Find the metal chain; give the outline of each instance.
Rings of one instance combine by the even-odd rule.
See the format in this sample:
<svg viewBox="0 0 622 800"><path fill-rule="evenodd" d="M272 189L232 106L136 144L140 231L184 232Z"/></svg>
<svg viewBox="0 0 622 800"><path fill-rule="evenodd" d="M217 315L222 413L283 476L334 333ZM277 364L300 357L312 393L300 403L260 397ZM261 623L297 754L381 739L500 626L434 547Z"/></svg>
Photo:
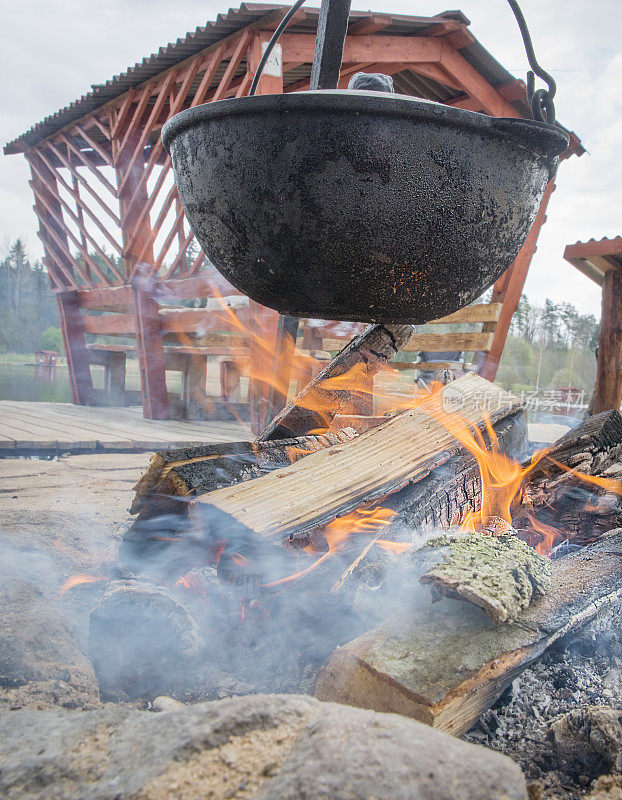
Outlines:
<svg viewBox="0 0 622 800"><path fill-rule="evenodd" d="M527 72L527 96L531 105L532 115L535 120L553 125L555 121L555 110L553 101L556 91L556 83L553 77L540 66L536 58L530 34L523 14L516 0L507 0L514 14L522 36L529 63L533 71ZM540 77L547 85L548 89L535 90L535 80L534 73Z"/></svg>

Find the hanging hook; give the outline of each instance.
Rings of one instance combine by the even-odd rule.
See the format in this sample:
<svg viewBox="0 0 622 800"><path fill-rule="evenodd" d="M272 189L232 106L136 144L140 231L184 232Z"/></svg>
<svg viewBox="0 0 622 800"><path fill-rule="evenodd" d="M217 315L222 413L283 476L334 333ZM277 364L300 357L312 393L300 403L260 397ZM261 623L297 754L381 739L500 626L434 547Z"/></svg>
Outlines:
<svg viewBox="0 0 622 800"><path fill-rule="evenodd" d="M527 74L527 96L530 103L534 120L545 122L552 125L555 123L555 110L553 100L556 93L556 83L553 77L540 66L537 60L528 28L524 17L517 0L508 0L517 22L522 36L529 63L532 69ZM535 78L534 73L540 77L548 86L547 90L543 89L535 90Z"/></svg>

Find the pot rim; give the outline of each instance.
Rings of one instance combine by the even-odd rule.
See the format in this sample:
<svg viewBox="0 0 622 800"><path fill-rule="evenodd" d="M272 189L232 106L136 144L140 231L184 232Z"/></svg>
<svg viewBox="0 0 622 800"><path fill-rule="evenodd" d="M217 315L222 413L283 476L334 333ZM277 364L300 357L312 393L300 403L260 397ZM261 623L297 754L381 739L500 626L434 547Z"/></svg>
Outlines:
<svg viewBox="0 0 622 800"><path fill-rule="evenodd" d="M162 128L161 134L164 147L169 154L173 139L184 130L204 122L228 117L275 112L326 111L343 113L354 112L369 115L386 115L432 121L440 124L475 130L512 139L529 150L537 150L549 157L554 157L562 153L568 146L569 136L563 129L546 123L522 118L496 117L410 96L382 92L339 90L330 89L232 98L203 104L181 111L166 122Z"/></svg>

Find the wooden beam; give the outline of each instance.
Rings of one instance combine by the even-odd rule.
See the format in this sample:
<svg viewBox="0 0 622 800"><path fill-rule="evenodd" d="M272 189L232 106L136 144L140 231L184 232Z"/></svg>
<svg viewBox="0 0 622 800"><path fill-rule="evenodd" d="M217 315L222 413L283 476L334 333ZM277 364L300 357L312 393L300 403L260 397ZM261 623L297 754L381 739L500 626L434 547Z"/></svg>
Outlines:
<svg viewBox="0 0 622 800"><path fill-rule="evenodd" d="M406 36L355 36L346 38L343 54L342 63L356 64L390 62L411 63L423 62L428 63L440 62L443 45L443 40L439 38ZM284 33L279 41L282 45L284 61L293 62L312 63L315 46L315 37L310 34L292 34Z"/></svg>
<svg viewBox="0 0 622 800"><path fill-rule="evenodd" d="M480 103L484 111L491 116L520 118L520 114L502 97L474 67L447 42L443 42L442 52L440 62L449 73L461 86L466 93Z"/></svg>
<svg viewBox="0 0 622 800"><path fill-rule="evenodd" d="M552 584L546 595L521 612L515 624L496 627L481 609L468 603L446 599L431 604L423 599L413 604L407 615L395 617L334 652L317 676L313 693L319 699L410 716L445 732L460 736L471 727L483 711L490 707L517 676L561 637L587 624L604 611L613 607L622 599L622 534L552 562Z"/></svg>
<svg viewBox="0 0 622 800"><path fill-rule="evenodd" d="M487 356L481 363L480 374L488 380L494 380L503 352L513 315L517 309L527 276L532 257L536 250L538 237L541 229L546 220L546 210L550 197L555 189L555 182L553 178L548 184L535 220L523 246L509 270L507 278L500 285L501 291L493 290L492 302L502 302L502 307L499 319L494 330L494 337ZM493 323L483 325L483 332L487 332L492 328Z"/></svg>
<svg viewBox="0 0 622 800"><path fill-rule="evenodd" d="M594 414L610 409L619 410L622 402L622 269L606 272L602 290L602 309L600 326L596 384L594 399Z"/></svg>
<svg viewBox="0 0 622 800"><path fill-rule="evenodd" d="M392 16L389 14L371 14L360 18L350 21L348 28L348 36L371 35L376 33L392 24Z"/></svg>

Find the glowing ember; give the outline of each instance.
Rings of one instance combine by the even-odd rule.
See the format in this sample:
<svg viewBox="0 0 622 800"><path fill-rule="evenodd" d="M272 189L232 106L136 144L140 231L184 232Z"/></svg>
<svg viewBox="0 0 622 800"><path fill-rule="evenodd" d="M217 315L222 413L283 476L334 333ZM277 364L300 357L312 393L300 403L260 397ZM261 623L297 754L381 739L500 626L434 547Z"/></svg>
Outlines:
<svg viewBox="0 0 622 800"><path fill-rule="evenodd" d="M326 542L328 550L308 567L299 572L264 585L268 587L289 583L299 579L313 570L337 552L343 545L347 539L353 536L365 534L375 534L382 527L388 524L396 513L392 510L379 507L371 509L361 508L334 520L325 527L321 533Z"/></svg>

